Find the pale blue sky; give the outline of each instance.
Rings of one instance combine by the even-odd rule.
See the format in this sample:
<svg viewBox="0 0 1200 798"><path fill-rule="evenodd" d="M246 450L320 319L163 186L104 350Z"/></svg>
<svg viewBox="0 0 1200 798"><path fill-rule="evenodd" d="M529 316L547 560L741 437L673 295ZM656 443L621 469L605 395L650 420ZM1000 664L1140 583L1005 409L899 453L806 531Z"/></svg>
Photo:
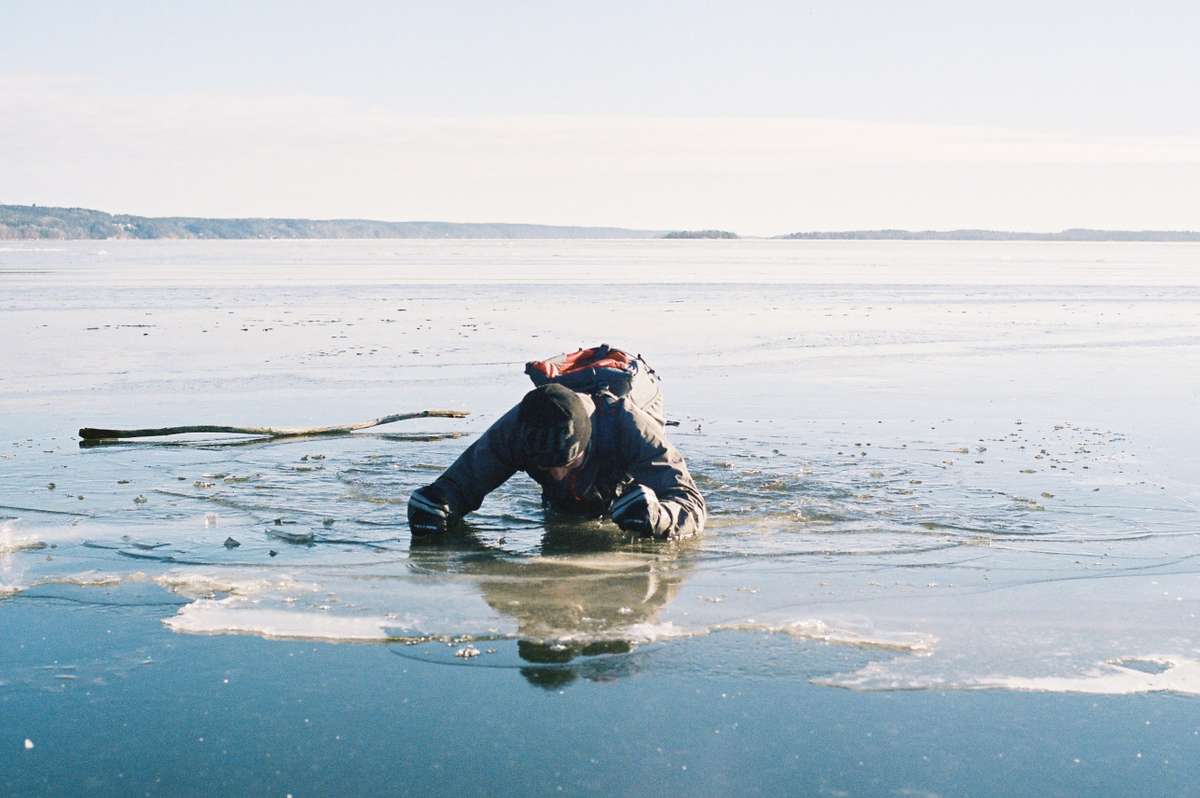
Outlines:
<svg viewBox="0 0 1200 798"><path fill-rule="evenodd" d="M85 198L109 209L154 213L261 213L510 220L673 226L691 221L756 228L861 227L881 224L1014 226L1108 223L1182 225L1192 218L1175 206L1196 182L1200 136L1200 3L1021 2L661 3L73 3L0 1L0 89L11 112L0 119L0 201L82 205ZM691 186L684 208L622 203L618 195L541 202L579 162L604 158L620 172L619 156L598 152L611 118L645 121L665 173L631 155L628 180L605 186L582 178L579 190L640 192L671 203L662 181ZM1040 164L1064 201L1102 186L1105 163L1121 174L1112 191L1164 198L1162 207L1091 204L1074 216L1012 207L1020 193L1003 174L1013 162ZM412 181L398 129L446 117L484 126L445 137L445 152L419 151L422 160L444 156L442 171L422 174L435 201L389 195L397 169ZM767 214L805 188L837 193L837 176L824 173L841 163L856 195L900 193L900 183L932 174L930 190L895 206L852 203L814 215L815 201L796 203L813 223ZM298 202L295 191L239 182L237 126L253 129L257 157L274 160L274 176L308 168L325 188ZM993 144L956 160L991 198L963 207L965 185L941 202L955 176L917 167L937 160L946 131ZM828 140L820 153L801 140L795 158L777 124L815 120L857 121L873 143L864 149ZM761 137L752 120L763 119L778 179L729 158L729 171L713 167L731 150L754 149ZM545 131L531 135L526 121L549 116L573 121L566 145L549 161L526 157L546 148ZM995 137L1010 142L1016 138L1068 138L1067 154L1052 162L1036 146L1025 160L1010 145L997 162ZM515 149L523 155L528 180L478 185L474 178ZM356 122L353 146L326 130L303 142L307 118L332 114ZM912 149L888 156L877 151L897 122L926 131ZM710 151L692 153L693 172L664 144L663 119L688 148L713 140ZM345 164L369 152L388 153L382 178L361 162L359 183L346 177ZM119 136L145 137L142 157L104 151ZM205 186L162 186L171 169L180 175L217 172ZM123 164L121 184L103 192L97 184L119 179L102 167L115 159ZM273 152L265 138L275 124L292 145ZM713 132L712 117L738 120L740 133ZM621 152L638 151L639 132L625 130ZM286 123L273 111L257 117L254 104L270 109L291 103ZM1130 170L1130 146L1155 164ZM455 206L445 187L476 196ZM1070 149L1092 151L1081 168ZM377 128L391 130L389 137L363 141ZM510 129L493 124L497 118L518 119ZM161 131L164 107L177 116ZM674 127L681 117L694 119L691 129ZM220 142L199 135L211 125ZM699 179L716 168L720 181Z"/></svg>

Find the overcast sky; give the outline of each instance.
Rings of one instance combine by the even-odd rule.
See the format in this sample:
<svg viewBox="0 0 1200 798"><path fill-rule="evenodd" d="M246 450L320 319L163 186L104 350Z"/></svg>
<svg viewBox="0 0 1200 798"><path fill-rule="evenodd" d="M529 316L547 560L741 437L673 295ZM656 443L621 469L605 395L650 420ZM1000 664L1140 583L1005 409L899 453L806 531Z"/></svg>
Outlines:
<svg viewBox="0 0 1200 798"><path fill-rule="evenodd" d="M0 202L74 205L154 215L354 217L617 225L656 228L724 227L748 234L869 227L1055 229L1068 226L1200 229L1200 3L955 2L515 3L129 3L0 2Z"/></svg>

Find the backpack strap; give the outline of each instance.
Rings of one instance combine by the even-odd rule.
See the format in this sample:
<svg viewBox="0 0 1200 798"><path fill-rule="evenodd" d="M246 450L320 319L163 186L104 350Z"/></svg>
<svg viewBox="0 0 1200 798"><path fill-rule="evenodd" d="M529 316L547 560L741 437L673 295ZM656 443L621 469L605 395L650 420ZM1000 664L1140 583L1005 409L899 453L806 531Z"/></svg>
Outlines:
<svg viewBox="0 0 1200 798"><path fill-rule="evenodd" d="M609 390L601 389L591 395L597 409L593 417L592 432L593 438L598 444L598 449L605 454L615 453L618 447L618 438L617 434L618 416L621 411L620 404L621 398Z"/></svg>

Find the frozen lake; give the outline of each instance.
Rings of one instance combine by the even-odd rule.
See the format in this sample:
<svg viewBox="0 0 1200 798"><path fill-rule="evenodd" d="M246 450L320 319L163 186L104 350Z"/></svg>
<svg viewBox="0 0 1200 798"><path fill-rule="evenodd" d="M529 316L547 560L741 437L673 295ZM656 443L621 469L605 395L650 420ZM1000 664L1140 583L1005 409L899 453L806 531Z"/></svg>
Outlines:
<svg viewBox="0 0 1200 798"><path fill-rule="evenodd" d="M960 696L986 689L992 712L1033 713L1019 696L1156 696L1183 715L1200 691L1200 472L1194 456L1200 446L1200 244L721 241L453 241L0 242L0 611L26 650L67 602L75 624L127 609L131 652L172 638L210 655L238 635L261 657L296 649L293 640L372 643L412 670L492 673L520 715L519 683L567 693L584 685L651 683L751 681L851 708L894 691ZM534 484L520 474L488 499L464 535L441 547L410 547L404 503L529 388L523 362L602 342L640 353L663 375L670 438L682 450L712 510L702 538L676 545L622 545L609 524L545 524ZM412 421L346 437L238 444L212 438L79 447L76 428L217 424L317 426L428 408L469 409L468 420ZM62 696L133 666L97 647L60 673L53 651L0 662L0 698L28 712L43 691ZM865 795L907 790L991 793L945 770L890 783L896 751L876 762L875 782L850 774L821 788ZM1110 763L1095 783L1165 788L1200 774L1178 757L1145 782ZM364 658L358 646L330 646L321 657ZM743 743L762 744L781 727L767 722ZM1170 736L1196 759L1192 727ZM161 603L159 616L141 618L148 595Z"/></svg>

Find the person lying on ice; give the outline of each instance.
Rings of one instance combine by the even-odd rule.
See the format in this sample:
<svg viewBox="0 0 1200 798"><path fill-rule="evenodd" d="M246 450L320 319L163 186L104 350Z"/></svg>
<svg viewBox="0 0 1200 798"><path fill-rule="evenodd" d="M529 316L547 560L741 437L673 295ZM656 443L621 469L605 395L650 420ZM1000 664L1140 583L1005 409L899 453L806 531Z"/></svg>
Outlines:
<svg viewBox="0 0 1200 798"><path fill-rule="evenodd" d="M434 482L413 492L408 503L408 520L413 537L426 537L444 532L449 524L480 507L484 497L522 469L543 487L543 503L553 509L588 517L610 517L621 529L645 538L680 539L700 533L706 521L706 505L679 452L665 440L661 398L654 373L640 358L633 359L618 350L601 347L562 357L585 361L588 377L583 381L546 382L528 393L519 404L501 417ZM566 384L596 388L595 376L616 356L627 358L635 368L632 389L620 397L606 385L593 393L575 391ZM561 361L531 362L526 370L538 381L547 379L530 370ZM653 399L640 405L635 399L648 395Z"/></svg>

